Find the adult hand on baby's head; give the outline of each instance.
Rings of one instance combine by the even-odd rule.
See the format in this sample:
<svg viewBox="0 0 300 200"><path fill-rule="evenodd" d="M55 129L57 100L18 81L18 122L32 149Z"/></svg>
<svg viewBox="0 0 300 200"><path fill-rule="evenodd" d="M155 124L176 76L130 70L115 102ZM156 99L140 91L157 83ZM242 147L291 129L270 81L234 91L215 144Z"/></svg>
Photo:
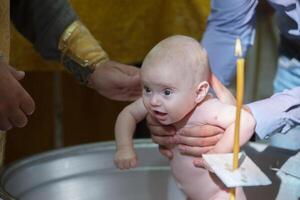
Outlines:
<svg viewBox="0 0 300 200"><path fill-rule="evenodd" d="M127 65L112 61L107 61L96 65L94 72L90 76L88 82L88 86L96 90L100 94L110 99L122 101L131 101L135 100L141 96L141 82L140 78L139 69L133 66Z"/></svg>
<svg viewBox="0 0 300 200"><path fill-rule="evenodd" d="M149 115L147 117L147 124L151 134L152 139L155 143L159 144L159 151L165 156L170 159L172 159L173 156L171 151L169 148L170 145L174 145L176 142L175 137L174 137L176 132L175 128L171 126L165 126L161 125L158 121Z"/></svg>

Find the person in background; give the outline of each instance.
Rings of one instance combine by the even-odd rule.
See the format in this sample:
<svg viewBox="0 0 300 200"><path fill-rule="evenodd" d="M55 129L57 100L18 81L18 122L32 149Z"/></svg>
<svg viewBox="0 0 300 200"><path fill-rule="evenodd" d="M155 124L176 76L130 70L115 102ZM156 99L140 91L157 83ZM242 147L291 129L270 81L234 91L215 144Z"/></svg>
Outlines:
<svg viewBox="0 0 300 200"><path fill-rule="evenodd" d="M235 74L235 58L233 54L234 42L236 37L240 37L244 45L244 55L246 55L248 49L253 43L255 35L255 20L256 8L258 4L259 0L241 1L232 0L224 2L216 0L211 2L212 11L207 23L207 28L202 41L204 47L207 49L210 60L212 66L212 70L225 86L228 86ZM280 36L280 40L277 65L277 72L273 84L275 93L281 92L285 89L290 89L294 87L300 86L300 2L297 0L268 0L269 5L275 10L275 17ZM270 145L288 149L300 150L300 135L298 134L300 127L296 126L288 131L284 131L285 135L279 134L274 135L267 140Z"/></svg>

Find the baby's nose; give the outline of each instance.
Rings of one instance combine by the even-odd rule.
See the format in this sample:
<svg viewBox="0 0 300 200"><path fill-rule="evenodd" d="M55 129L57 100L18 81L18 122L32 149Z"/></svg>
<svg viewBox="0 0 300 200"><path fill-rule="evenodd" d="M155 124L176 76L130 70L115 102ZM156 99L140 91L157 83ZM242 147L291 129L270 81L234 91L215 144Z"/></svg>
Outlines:
<svg viewBox="0 0 300 200"><path fill-rule="evenodd" d="M158 95L154 95L151 97L150 104L153 106L159 106L160 105L160 101Z"/></svg>

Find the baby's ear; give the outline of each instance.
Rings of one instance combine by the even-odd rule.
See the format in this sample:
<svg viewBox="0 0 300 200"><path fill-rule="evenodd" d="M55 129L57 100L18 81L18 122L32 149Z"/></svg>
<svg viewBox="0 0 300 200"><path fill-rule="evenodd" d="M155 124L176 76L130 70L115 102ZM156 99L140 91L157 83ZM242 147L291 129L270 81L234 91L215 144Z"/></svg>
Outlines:
<svg viewBox="0 0 300 200"><path fill-rule="evenodd" d="M196 90L197 95L195 101L196 103L200 103L206 96L209 90L209 85L207 81L202 81L204 82L199 83L197 87L197 92Z"/></svg>

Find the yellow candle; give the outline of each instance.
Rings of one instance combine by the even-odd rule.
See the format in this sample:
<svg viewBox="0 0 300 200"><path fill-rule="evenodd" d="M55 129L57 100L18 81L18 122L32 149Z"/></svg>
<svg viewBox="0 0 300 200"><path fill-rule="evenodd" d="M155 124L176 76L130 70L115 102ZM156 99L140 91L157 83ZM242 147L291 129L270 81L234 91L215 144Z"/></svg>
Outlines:
<svg viewBox="0 0 300 200"><path fill-rule="evenodd" d="M238 56L237 63L237 78L236 105L236 112L235 129L234 136L233 157L233 170L237 169L238 167L238 154L240 150L239 139L240 121L241 107L242 109L244 90L244 65L245 61L242 57L242 49L241 42L239 38L237 38L236 42L235 51L235 55ZM234 188L230 190L230 199L233 200L235 199L235 190Z"/></svg>
<svg viewBox="0 0 300 200"><path fill-rule="evenodd" d="M243 99L244 79L244 59L240 58L237 61L237 82L236 107L236 112L235 131L234 138L233 157L233 169L237 169L238 167L238 154L240 149L239 140L240 121L240 117L241 109L243 103Z"/></svg>

